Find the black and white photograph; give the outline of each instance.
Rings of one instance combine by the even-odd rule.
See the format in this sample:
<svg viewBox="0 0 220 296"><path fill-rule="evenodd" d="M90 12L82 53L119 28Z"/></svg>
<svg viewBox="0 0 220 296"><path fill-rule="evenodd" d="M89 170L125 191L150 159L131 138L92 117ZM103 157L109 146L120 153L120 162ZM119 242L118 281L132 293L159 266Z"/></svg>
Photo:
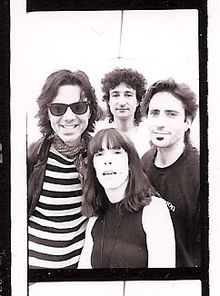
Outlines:
<svg viewBox="0 0 220 296"><path fill-rule="evenodd" d="M69 9L59 4L55 9L42 5L38 7L31 1L16 1L11 2L11 29L10 36L11 58L10 68L11 160L11 280L12 296L19 290L22 295L83 295L108 295L129 296L135 293L152 295L187 295L208 296L208 265L209 257L208 234L208 205L207 84L206 11L202 5L155 5L99 9Z"/></svg>

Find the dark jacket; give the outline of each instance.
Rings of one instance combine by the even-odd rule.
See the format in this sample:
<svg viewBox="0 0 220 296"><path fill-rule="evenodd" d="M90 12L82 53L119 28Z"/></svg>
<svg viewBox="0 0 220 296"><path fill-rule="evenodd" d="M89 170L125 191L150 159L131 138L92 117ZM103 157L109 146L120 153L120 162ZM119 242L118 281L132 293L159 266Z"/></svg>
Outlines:
<svg viewBox="0 0 220 296"><path fill-rule="evenodd" d="M45 173L48 154L52 141L52 136L44 137L40 139L36 142L30 145L28 150L27 169L27 177L28 183L27 187L28 207L28 216L30 217L34 210L38 202L41 192L44 180ZM87 148L91 135L85 134L85 141L86 147L78 152L75 156L74 160L74 164L78 170L81 183L83 184L86 172L87 160Z"/></svg>

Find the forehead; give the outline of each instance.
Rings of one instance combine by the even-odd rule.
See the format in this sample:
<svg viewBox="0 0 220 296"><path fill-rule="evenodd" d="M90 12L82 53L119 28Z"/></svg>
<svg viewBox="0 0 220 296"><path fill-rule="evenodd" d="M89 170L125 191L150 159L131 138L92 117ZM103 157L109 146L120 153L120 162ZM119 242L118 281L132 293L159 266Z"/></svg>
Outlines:
<svg viewBox="0 0 220 296"><path fill-rule="evenodd" d="M63 85L58 88L58 92L56 97L53 100L53 102L60 103L64 103L68 104L79 101L81 97L82 88L78 85Z"/></svg>
<svg viewBox="0 0 220 296"><path fill-rule="evenodd" d="M131 86L124 82L122 82L114 88L109 90L111 91L109 92L120 91L124 91L135 92L135 88L134 90Z"/></svg>
<svg viewBox="0 0 220 296"><path fill-rule="evenodd" d="M180 100L175 96L172 94L168 92L160 92L158 93L157 93L152 97L150 102L149 104L149 108L150 110L154 109L167 110L175 110L180 112L184 112L184 106Z"/></svg>

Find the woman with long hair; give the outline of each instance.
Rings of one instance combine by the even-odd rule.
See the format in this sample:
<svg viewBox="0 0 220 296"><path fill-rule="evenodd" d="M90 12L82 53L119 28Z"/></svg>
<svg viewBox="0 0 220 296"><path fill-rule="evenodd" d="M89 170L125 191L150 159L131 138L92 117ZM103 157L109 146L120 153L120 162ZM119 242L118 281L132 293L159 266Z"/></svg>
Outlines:
<svg viewBox="0 0 220 296"><path fill-rule="evenodd" d="M87 227L85 244L80 259L79 268L136 268L159 267L175 267L175 242L173 226L167 206L165 202L156 192L148 180L142 169L139 157L132 141L124 134L113 128L110 128L99 131L90 142L88 150L88 160L87 175L85 180L84 193L84 199L82 207L82 213L86 216L90 218Z"/></svg>

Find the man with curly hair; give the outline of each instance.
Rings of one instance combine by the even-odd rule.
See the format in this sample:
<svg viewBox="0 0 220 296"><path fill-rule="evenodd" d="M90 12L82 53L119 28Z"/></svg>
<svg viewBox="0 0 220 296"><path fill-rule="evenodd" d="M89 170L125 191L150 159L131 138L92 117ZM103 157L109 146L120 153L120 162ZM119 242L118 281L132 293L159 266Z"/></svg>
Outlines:
<svg viewBox="0 0 220 296"><path fill-rule="evenodd" d="M149 89L144 98L142 104L142 111L147 117L152 147L142 158L142 166L150 181L154 187L167 202L171 215L174 226L176 241L176 263L177 267L197 267L201 265L200 258L201 249L200 238L200 229L201 225L200 212L200 174L199 153L197 149L192 146L190 139L190 133L191 125L196 115L197 107L196 100L196 96L186 84L181 83L177 83L172 79L156 81Z"/></svg>
<svg viewBox="0 0 220 296"><path fill-rule="evenodd" d="M137 71L130 68L116 68L111 71L105 74L101 81L103 94L103 99L107 104L107 108L109 116L109 123L108 127L113 127L118 129L127 135L134 143L138 152L140 157L149 149L149 142L146 135L146 129L145 125L142 121L142 118L140 110L140 104L145 93L147 84L146 80L142 74Z"/></svg>

